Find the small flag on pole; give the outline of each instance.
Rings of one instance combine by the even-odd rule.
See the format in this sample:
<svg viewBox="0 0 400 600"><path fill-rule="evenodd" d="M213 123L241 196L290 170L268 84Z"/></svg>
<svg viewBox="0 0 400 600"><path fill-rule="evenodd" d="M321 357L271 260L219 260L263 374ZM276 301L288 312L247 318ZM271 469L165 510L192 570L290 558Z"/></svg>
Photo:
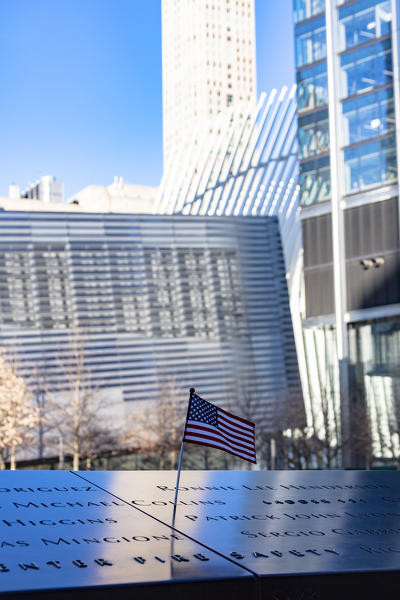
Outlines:
<svg viewBox="0 0 400 600"><path fill-rule="evenodd" d="M183 442L189 442L221 449L236 456L256 464L255 437L255 424L245 419L236 416L204 400L196 394L191 393L183 438Z"/></svg>

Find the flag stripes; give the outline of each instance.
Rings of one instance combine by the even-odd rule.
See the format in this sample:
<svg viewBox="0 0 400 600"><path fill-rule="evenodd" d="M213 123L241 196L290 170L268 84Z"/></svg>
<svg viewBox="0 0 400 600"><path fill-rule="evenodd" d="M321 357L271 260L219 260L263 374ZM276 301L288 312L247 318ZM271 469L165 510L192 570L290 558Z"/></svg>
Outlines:
<svg viewBox="0 0 400 600"><path fill-rule="evenodd" d="M221 449L227 452L256 464L255 439L255 425L251 422L212 405L193 393L189 403L187 419L184 434L183 441L204 445Z"/></svg>

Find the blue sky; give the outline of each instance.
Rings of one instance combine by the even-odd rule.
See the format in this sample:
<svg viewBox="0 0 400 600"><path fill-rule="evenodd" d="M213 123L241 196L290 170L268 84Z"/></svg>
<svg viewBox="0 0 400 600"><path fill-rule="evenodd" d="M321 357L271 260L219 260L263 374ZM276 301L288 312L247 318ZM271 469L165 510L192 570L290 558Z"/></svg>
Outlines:
<svg viewBox="0 0 400 600"><path fill-rule="evenodd" d="M67 197L89 184L108 185L115 175L123 176L127 182L148 185L158 185L162 172L161 28L160 0L0 0L0 72L1 82L0 107L0 196L8 195L8 185L13 182L24 187L42 175L49 174L64 182ZM258 92L292 84L294 80L293 49L293 29L291 13L291 0L256 0L256 18Z"/></svg>

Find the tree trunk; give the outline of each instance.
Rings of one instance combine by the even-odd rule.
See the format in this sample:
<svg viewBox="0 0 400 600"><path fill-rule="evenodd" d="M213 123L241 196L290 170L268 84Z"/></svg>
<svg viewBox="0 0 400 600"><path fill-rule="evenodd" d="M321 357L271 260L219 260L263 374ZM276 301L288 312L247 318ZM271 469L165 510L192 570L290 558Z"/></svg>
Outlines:
<svg viewBox="0 0 400 600"><path fill-rule="evenodd" d="M204 469L207 470L209 469L209 458L208 449L206 448L205 447L203 451L204 463Z"/></svg>
<svg viewBox="0 0 400 600"><path fill-rule="evenodd" d="M10 470L16 470L16 458L15 453L16 455L15 447L11 447L10 452Z"/></svg>
<svg viewBox="0 0 400 600"><path fill-rule="evenodd" d="M5 470L6 466L4 456L2 451L0 454L0 470Z"/></svg>
<svg viewBox="0 0 400 600"><path fill-rule="evenodd" d="M171 467L171 469L176 469L177 467L177 459L178 455L176 450L172 450L170 453Z"/></svg>
<svg viewBox="0 0 400 600"><path fill-rule="evenodd" d="M76 471L79 470L79 458L80 458L78 450L74 448L73 457L73 465L72 470Z"/></svg>

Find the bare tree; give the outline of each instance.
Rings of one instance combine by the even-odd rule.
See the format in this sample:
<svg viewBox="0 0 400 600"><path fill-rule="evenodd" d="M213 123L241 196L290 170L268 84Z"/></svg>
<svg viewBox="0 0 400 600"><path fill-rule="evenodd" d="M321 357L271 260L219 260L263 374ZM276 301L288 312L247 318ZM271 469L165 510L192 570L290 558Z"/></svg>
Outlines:
<svg viewBox="0 0 400 600"><path fill-rule="evenodd" d="M92 461L104 450L112 448L118 440L113 424L107 417L103 395L99 388L92 380L91 374L85 365L85 345L82 332L78 328L71 333L69 341L69 359L61 363L65 376L66 385L65 389L55 392L50 385L45 385L47 398L45 410L46 430L58 433L57 440L47 441L47 445L54 448L55 442L58 444L60 436L65 453L72 455L73 470L78 470L82 459L84 459L86 468L91 468Z"/></svg>
<svg viewBox="0 0 400 600"><path fill-rule="evenodd" d="M129 417L129 431L124 441L128 445L138 447L140 452L154 454L157 458L159 469L166 468L168 461L171 468L175 467L181 442L186 415L187 399L182 389L174 376L166 376L160 383L159 392L156 398L147 409L138 414L134 414Z"/></svg>
<svg viewBox="0 0 400 600"><path fill-rule="evenodd" d="M334 404L334 392L329 393L327 390L323 390L321 396L321 411L323 430L318 432L318 436L320 441L320 467L328 469L337 467L343 445L349 442L341 439L340 427L337 421L337 417Z"/></svg>
<svg viewBox="0 0 400 600"><path fill-rule="evenodd" d="M368 408L362 393L356 390L353 393L351 400L351 439L342 442L348 444L351 451L353 466L358 467L370 470L373 459L373 445L371 429L371 423Z"/></svg>
<svg viewBox="0 0 400 600"><path fill-rule="evenodd" d="M319 440L315 437L313 429L306 424L304 407L302 403L302 398L295 398L290 402L286 403L281 414L276 416L272 431L268 432L266 436L266 445L267 451L270 447L270 442L271 438L275 440L278 460L285 469L306 469L315 467L317 459L319 447Z"/></svg>
<svg viewBox="0 0 400 600"><path fill-rule="evenodd" d="M27 383L22 376L18 374L15 362L6 358L4 351L0 353L0 469L4 469L6 456L9 455L10 459L10 469L16 469L16 452L18 448L25 446L32 442L30 433L36 426L38 422L39 416L37 408L33 405L30 391Z"/></svg>
<svg viewBox="0 0 400 600"><path fill-rule="evenodd" d="M266 408L263 394L255 383L256 379L255 373L250 372L242 374L238 381L234 392L235 400L228 407L233 413L255 423L256 427L256 446L257 462L262 466L267 467L269 463L269 452L271 432L265 417ZM238 461L228 456L226 460L229 463L235 465ZM246 463L240 463L241 465Z"/></svg>

